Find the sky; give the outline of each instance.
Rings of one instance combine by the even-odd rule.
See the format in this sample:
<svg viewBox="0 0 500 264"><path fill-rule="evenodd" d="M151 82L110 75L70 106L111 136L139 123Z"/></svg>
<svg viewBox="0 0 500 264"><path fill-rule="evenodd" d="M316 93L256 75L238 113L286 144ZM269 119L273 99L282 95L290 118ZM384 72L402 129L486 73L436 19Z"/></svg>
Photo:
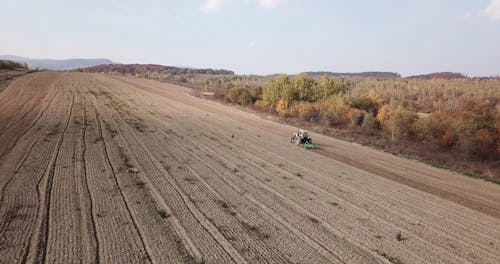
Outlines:
<svg viewBox="0 0 500 264"><path fill-rule="evenodd" d="M0 20L0 53L36 58L108 58L119 63L146 63L203 68L229 69L241 74L297 73L307 71L359 72L364 71L391 71L400 73L404 76L442 71L458 72L472 76L500 75L500 0L239 0L110 0L106 1L84 0L0 0L1 11Z"/></svg>

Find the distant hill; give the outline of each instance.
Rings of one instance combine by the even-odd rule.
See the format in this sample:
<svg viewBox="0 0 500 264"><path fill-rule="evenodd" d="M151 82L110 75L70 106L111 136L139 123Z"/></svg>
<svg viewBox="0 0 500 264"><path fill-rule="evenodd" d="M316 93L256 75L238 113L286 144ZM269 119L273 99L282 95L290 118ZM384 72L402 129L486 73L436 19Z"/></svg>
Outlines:
<svg viewBox="0 0 500 264"><path fill-rule="evenodd" d="M349 73L340 73L334 72L320 71L318 72L305 72L305 74L307 74L311 76L320 76L341 77L365 77L384 78L400 78L401 76L400 74L392 72L371 72Z"/></svg>
<svg viewBox="0 0 500 264"><path fill-rule="evenodd" d="M433 73L421 75L412 76L406 77L409 79L423 79L427 80L434 79L448 79L446 80L454 79L458 79L467 78L469 77L462 75L464 74L449 72L440 72L436 73Z"/></svg>
<svg viewBox="0 0 500 264"><path fill-rule="evenodd" d="M0 59L13 61L20 63L27 63L30 69L35 69L37 68L41 69L56 70L70 70L94 66L102 64L109 64L114 63L108 59L67 59L63 60L43 59L36 59L28 58L12 55L0 55Z"/></svg>
<svg viewBox="0 0 500 264"><path fill-rule="evenodd" d="M144 74L150 72L150 73L173 74L195 74L228 75L233 75L235 72L228 70L202 69L184 68L152 64L109 64L105 65L100 65L86 68L78 69L85 72L119 73L126 74Z"/></svg>

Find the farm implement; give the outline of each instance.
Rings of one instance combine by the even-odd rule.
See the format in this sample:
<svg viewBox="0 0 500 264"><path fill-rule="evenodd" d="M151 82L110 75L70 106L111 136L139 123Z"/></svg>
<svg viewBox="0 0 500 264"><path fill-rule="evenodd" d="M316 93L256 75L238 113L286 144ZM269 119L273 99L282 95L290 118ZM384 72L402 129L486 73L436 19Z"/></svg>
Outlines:
<svg viewBox="0 0 500 264"><path fill-rule="evenodd" d="M302 147L305 149L311 149L315 148L315 146L312 142L312 139L308 132L308 131L300 129L298 132L292 134L291 138L290 139L290 143L294 143L298 146Z"/></svg>

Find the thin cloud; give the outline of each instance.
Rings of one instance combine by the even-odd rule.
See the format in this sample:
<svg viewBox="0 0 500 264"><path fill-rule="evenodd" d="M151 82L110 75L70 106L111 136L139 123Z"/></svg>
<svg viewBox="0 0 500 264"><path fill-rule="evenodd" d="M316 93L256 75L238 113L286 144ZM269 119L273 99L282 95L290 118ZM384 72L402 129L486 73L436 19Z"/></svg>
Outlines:
<svg viewBox="0 0 500 264"><path fill-rule="evenodd" d="M254 40L252 41L247 45L251 48L256 47L257 46L257 42L258 41Z"/></svg>
<svg viewBox="0 0 500 264"><path fill-rule="evenodd" d="M235 0L204 0L199 9L202 12L206 14L215 14L220 12L224 10L227 6L233 2L238 2L238 1L246 3L255 4L262 8L267 9L273 9L278 7L282 3L286 1L284 0L239 0L233 1Z"/></svg>
<svg viewBox="0 0 500 264"><path fill-rule="evenodd" d="M483 13L487 16L493 21L500 20L500 0L490 0L490 2L488 6L483 10Z"/></svg>
<svg viewBox="0 0 500 264"><path fill-rule="evenodd" d="M206 14L214 14L219 12L223 10L231 1L232 0L205 0L205 1L200 7L200 11Z"/></svg>
<svg viewBox="0 0 500 264"><path fill-rule="evenodd" d="M262 7L267 9L271 9L276 8L279 4L283 2L283 0L259 0L259 5Z"/></svg>

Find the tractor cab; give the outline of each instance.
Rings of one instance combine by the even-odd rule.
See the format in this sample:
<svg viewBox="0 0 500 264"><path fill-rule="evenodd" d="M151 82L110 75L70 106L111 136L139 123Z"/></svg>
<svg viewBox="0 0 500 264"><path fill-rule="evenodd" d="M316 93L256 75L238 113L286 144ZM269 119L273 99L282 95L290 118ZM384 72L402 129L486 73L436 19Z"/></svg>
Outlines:
<svg viewBox="0 0 500 264"><path fill-rule="evenodd" d="M300 129L298 132L298 136L302 138L306 138L309 137L308 131Z"/></svg>
<svg viewBox="0 0 500 264"><path fill-rule="evenodd" d="M290 143L294 143L299 146L303 146L305 148L314 146L312 144L312 139L307 130L299 129L298 132L294 133L293 134L290 140Z"/></svg>

